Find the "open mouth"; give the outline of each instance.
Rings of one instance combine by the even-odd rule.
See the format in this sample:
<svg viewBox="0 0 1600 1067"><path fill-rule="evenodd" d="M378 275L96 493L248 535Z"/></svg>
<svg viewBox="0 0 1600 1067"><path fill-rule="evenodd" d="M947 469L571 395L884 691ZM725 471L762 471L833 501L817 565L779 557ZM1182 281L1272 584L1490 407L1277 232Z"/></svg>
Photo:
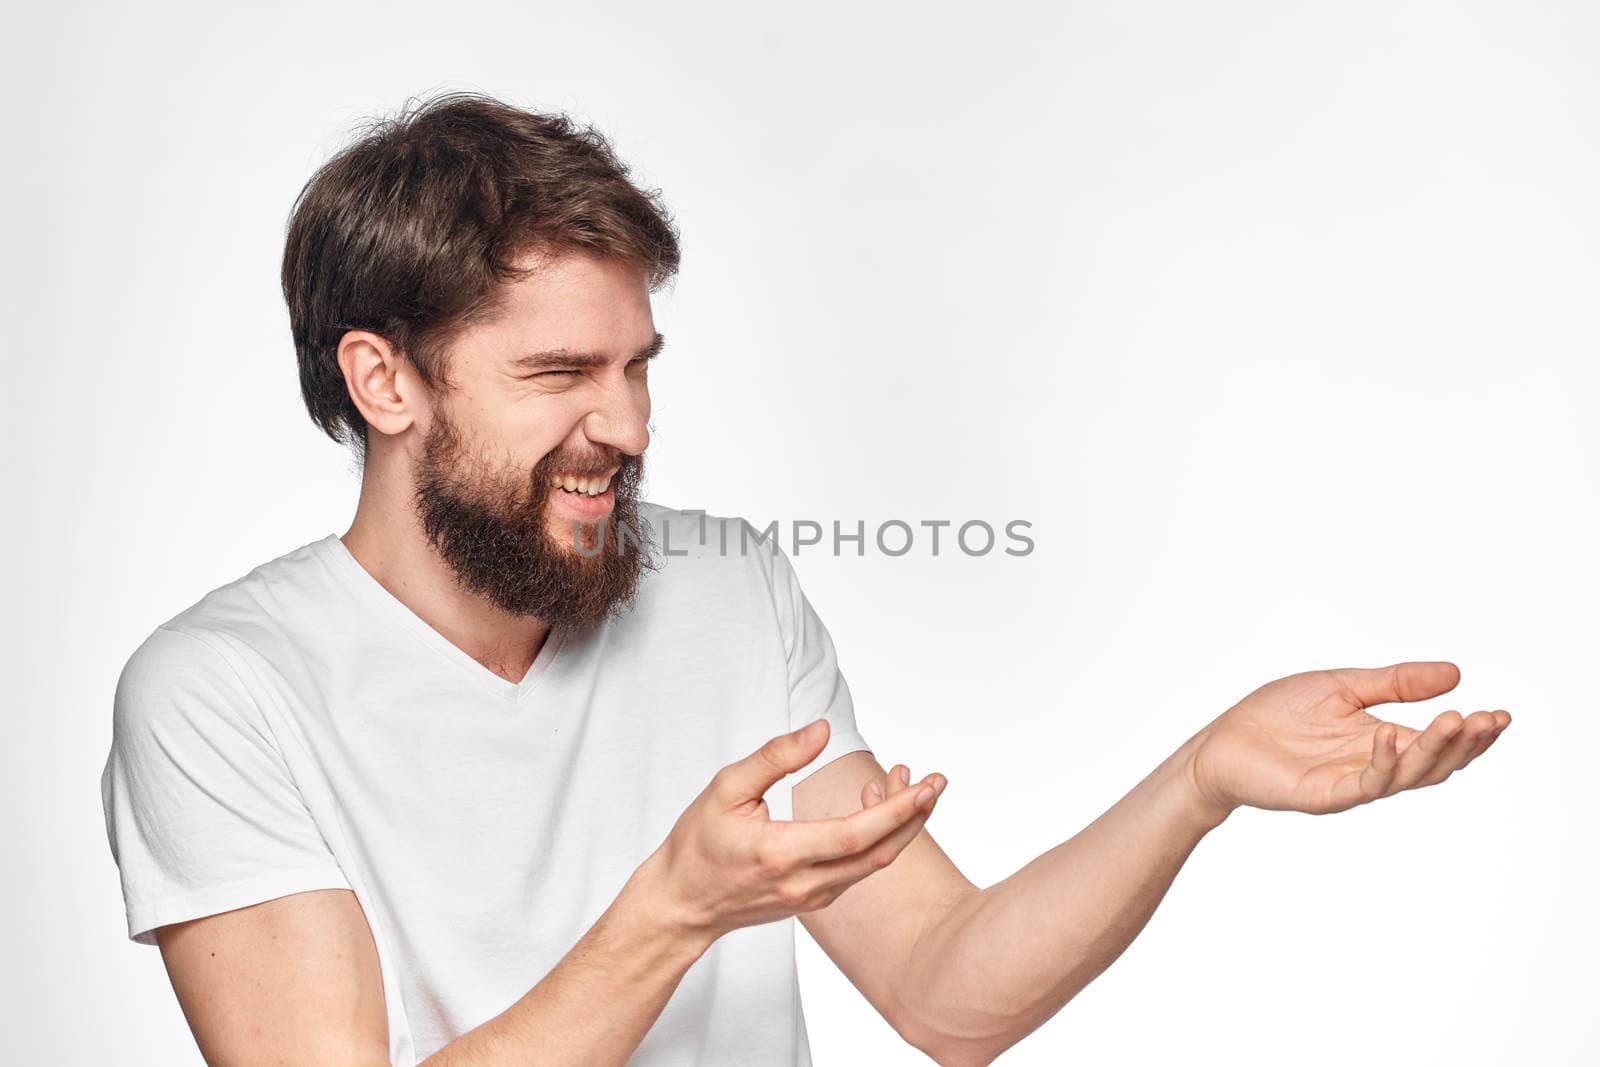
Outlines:
<svg viewBox="0 0 1600 1067"><path fill-rule="evenodd" d="M619 468L594 474L558 474L551 478L551 499L558 513L580 522L598 522L611 513L615 502L615 493L611 483Z"/></svg>
<svg viewBox="0 0 1600 1067"><path fill-rule="evenodd" d="M551 480L552 486L574 496L585 497L597 497L607 492L616 470L604 473L580 475L560 474L553 476Z"/></svg>

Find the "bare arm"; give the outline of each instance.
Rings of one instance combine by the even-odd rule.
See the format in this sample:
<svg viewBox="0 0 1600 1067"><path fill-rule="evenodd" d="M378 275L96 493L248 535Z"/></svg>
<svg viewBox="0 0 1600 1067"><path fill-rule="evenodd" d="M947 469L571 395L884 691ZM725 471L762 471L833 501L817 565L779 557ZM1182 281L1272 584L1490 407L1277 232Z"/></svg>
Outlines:
<svg viewBox="0 0 1600 1067"><path fill-rule="evenodd" d="M1212 822L1194 811L1170 759L1095 823L999 884L981 891L962 874L925 828L893 864L849 890L830 907L800 916L807 929L851 981L907 1042L944 1065L985 1063L1038 1026L1117 957L1145 924L1187 855ZM821 817L910 792L909 768L899 764L886 773L869 752L849 753L795 788L796 817ZM923 782L942 788L944 775L929 774Z"/></svg>
<svg viewBox="0 0 1600 1067"><path fill-rule="evenodd" d="M1090 826L996 885L958 897L944 917L929 924L911 951L900 1000L940 1064L985 1064L1033 1031L1114 961L1144 926L1198 841L1239 805L1326 815L1403 791L1439 784L1485 751L1512 720L1506 711L1442 712L1421 731L1378 719L1365 710L1377 704L1429 699L1455 687L1460 672L1447 661L1418 661L1371 669L1347 668L1291 675L1258 688L1190 739Z"/></svg>
<svg viewBox="0 0 1600 1067"><path fill-rule="evenodd" d="M985 1064L1044 1023L1119 956L1144 927L1198 841L1225 816L1204 811L1185 775L1181 749L1079 834L1039 856L1007 879L962 898L918 943L905 970L905 1002L914 1006L919 1030L941 1034L934 1058L943 1065Z"/></svg>
<svg viewBox="0 0 1600 1067"><path fill-rule="evenodd" d="M656 868L649 860L631 878L620 895L551 972L506 1011L457 1038L421 1063L427 1067L515 1064L624 1064L646 1035L686 972L715 939L672 924L651 905L657 897L650 881Z"/></svg>
<svg viewBox="0 0 1600 1067"><path fill-rule="evenodd" d="M206 1061L214 1066L299 1062L388 1065L387 1024L379 963L367 921L353 893L343 889L305 892L159 929L158 941L182 1009ZM623 1064L632 1055L691 965L712 943L704 934L669 922L649 907L656 891L647 884L655 866L647 862L569 953L524 996L500 1014L455 1039L421 1062L429 1067L516 1064Z"/></svg>

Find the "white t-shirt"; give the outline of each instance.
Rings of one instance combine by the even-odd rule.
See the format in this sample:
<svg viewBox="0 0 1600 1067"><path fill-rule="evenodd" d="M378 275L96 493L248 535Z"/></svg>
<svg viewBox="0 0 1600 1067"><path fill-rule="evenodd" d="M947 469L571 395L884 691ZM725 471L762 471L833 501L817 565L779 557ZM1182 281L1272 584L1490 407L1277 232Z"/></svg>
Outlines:
<svg viewBox="0 0 1600 1067"><path fill-rule="evenodd" d="M478 663L386 591L331 534L263 564L160 625L132 654L116 685L112 744L101 782L108 837L120 873L130 938L153 945L153 928L315 888L351 888L368 918L381 964L392 1064L407 1067L507 1008L551 970L602 913L719 768L820 716L830 719L831 741L813 762L768 792L772 818L792 818L791 786L847 751L866 750L828 634L803 595L788 559L741 519L717 519L641 503L640 516L653 529L663 566L642 576L636 603L622 619L576 632L551 632L524 680L513 684ZM719 939L689 969L629 1063L644 1065L731 1063L801 1067L811 1063L794 956L795 919L737 929Z"/></svg>

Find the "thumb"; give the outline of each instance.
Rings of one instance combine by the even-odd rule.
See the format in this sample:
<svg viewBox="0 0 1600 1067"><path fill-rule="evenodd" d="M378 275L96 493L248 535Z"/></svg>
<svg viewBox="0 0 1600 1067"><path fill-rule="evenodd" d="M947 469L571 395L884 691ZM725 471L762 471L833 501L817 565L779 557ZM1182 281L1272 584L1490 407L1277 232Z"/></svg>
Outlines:
<svg viewBox="0 0 1600 1067"><path fill-rule="evenodd" d="M773 784L810 763L823 749L830 734L830 727L825 719L818 719L799 730L770 739L751 755L726 766L718 775L717 791L720 798L731 805L761 798Z"/></svg>
<svg viewBox="0 0 1600 1067"><path fill-rule="evenodd" d="M1373 669L1351 668L1337 669L1330 672L1344 694L1355 704L1363 708L1386 703L1426 700L1450 691L1460 682L1460 672L1455 664L1445 661L1411 661Z"/></svg>

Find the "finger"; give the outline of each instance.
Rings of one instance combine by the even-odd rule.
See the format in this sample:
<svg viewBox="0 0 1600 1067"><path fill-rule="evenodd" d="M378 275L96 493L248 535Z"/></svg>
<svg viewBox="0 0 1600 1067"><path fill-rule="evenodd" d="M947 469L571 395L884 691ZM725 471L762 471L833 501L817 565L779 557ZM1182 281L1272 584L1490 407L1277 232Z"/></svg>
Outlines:
<svg viewBox="0 0 1600 1067"><path fill-rule="evenodd" d="M880 802L898 790L900 782L899 775L904 769L903 765L897 764L886 773L883 781L870 781L865 788L867 792L863 794L869 802L864 802L863 807L870 807Z"/></svg>
<svg viewBox="0 0 1600 1067"><path fill-rule="evenodd" d="M1374 732L1372 757L1369 765L1363 769L1359 777L1360 793L1363 799L1369 800L1385 795L1392 781L1398 761L1398 730L1395 723L1382 722Z"/></svg>
<svg viewBox="0 0 1600 1067"><path fill-rule="evenodd" d="M1395 772L1385 795L1390 795L1414 787L1434 766L1446 746L1459 732L1463 721L1458 711L1450 710L1440 714L1400 752Z"/></svg>
<svg viewBox="0 0 1600 1067"><path fill-rule="evenodd" d="M1462 766L1494 729L1495 719L1492 713L1487 711L1477 711L1467 716L1455 736L1446 744L1437 757L1433 767L1419 779L1415 787L1425 787L1441 783Z"/></svg>
<svg viewBox="0 0 1600 1067"><path fill-rule="evenodd" d="M796 731L772 738L750 755L725 766L717 772L708 788L727 808L762 798L772 786L789 774L802 769L825 749L832 728L826 719L818 719Z"/></svg>
<svg viewBox="0 0 1600 1067"><path fill-rule="evenodd" d="M1460 673L1455 664L1447 661L1408 661L1380 668L1339 668L1329 672L1351 702L1363 708L1386 703L1419 701L1435 697L1453 689L1460 681Z"/></svg>
<svg viewBox="0 0 1600 1067"><path fill-rule="evenodd" d="M1478 741L1474 749L1469 754L1461 766L1465 767L1490 748L1510 723L1510 714L1502 709L1492 713L1494 717L1494 725Z"/></svg>
<svg viewBox="0 0 1600 1067"><path fill-rule="evenodd" d="M942 775L935 774L924 780L935 787L935 799L913 819L862 854L815 864L812 869L818 879L817 888L842 885L848 886L891 864L910 843L920 834L947 782Z"/></svg>
<svg viewBox="0 0 1600 1067"><path fill-rule="evenodd" d="M924 783L918 783L918 787L903 789L874 806L845 816L819 820L778 821L770 824L770 830L778 842L788 866L823 862L863 853L921 813L924 795L929 803L934 792L931 786L924 790Z"/></svg>

